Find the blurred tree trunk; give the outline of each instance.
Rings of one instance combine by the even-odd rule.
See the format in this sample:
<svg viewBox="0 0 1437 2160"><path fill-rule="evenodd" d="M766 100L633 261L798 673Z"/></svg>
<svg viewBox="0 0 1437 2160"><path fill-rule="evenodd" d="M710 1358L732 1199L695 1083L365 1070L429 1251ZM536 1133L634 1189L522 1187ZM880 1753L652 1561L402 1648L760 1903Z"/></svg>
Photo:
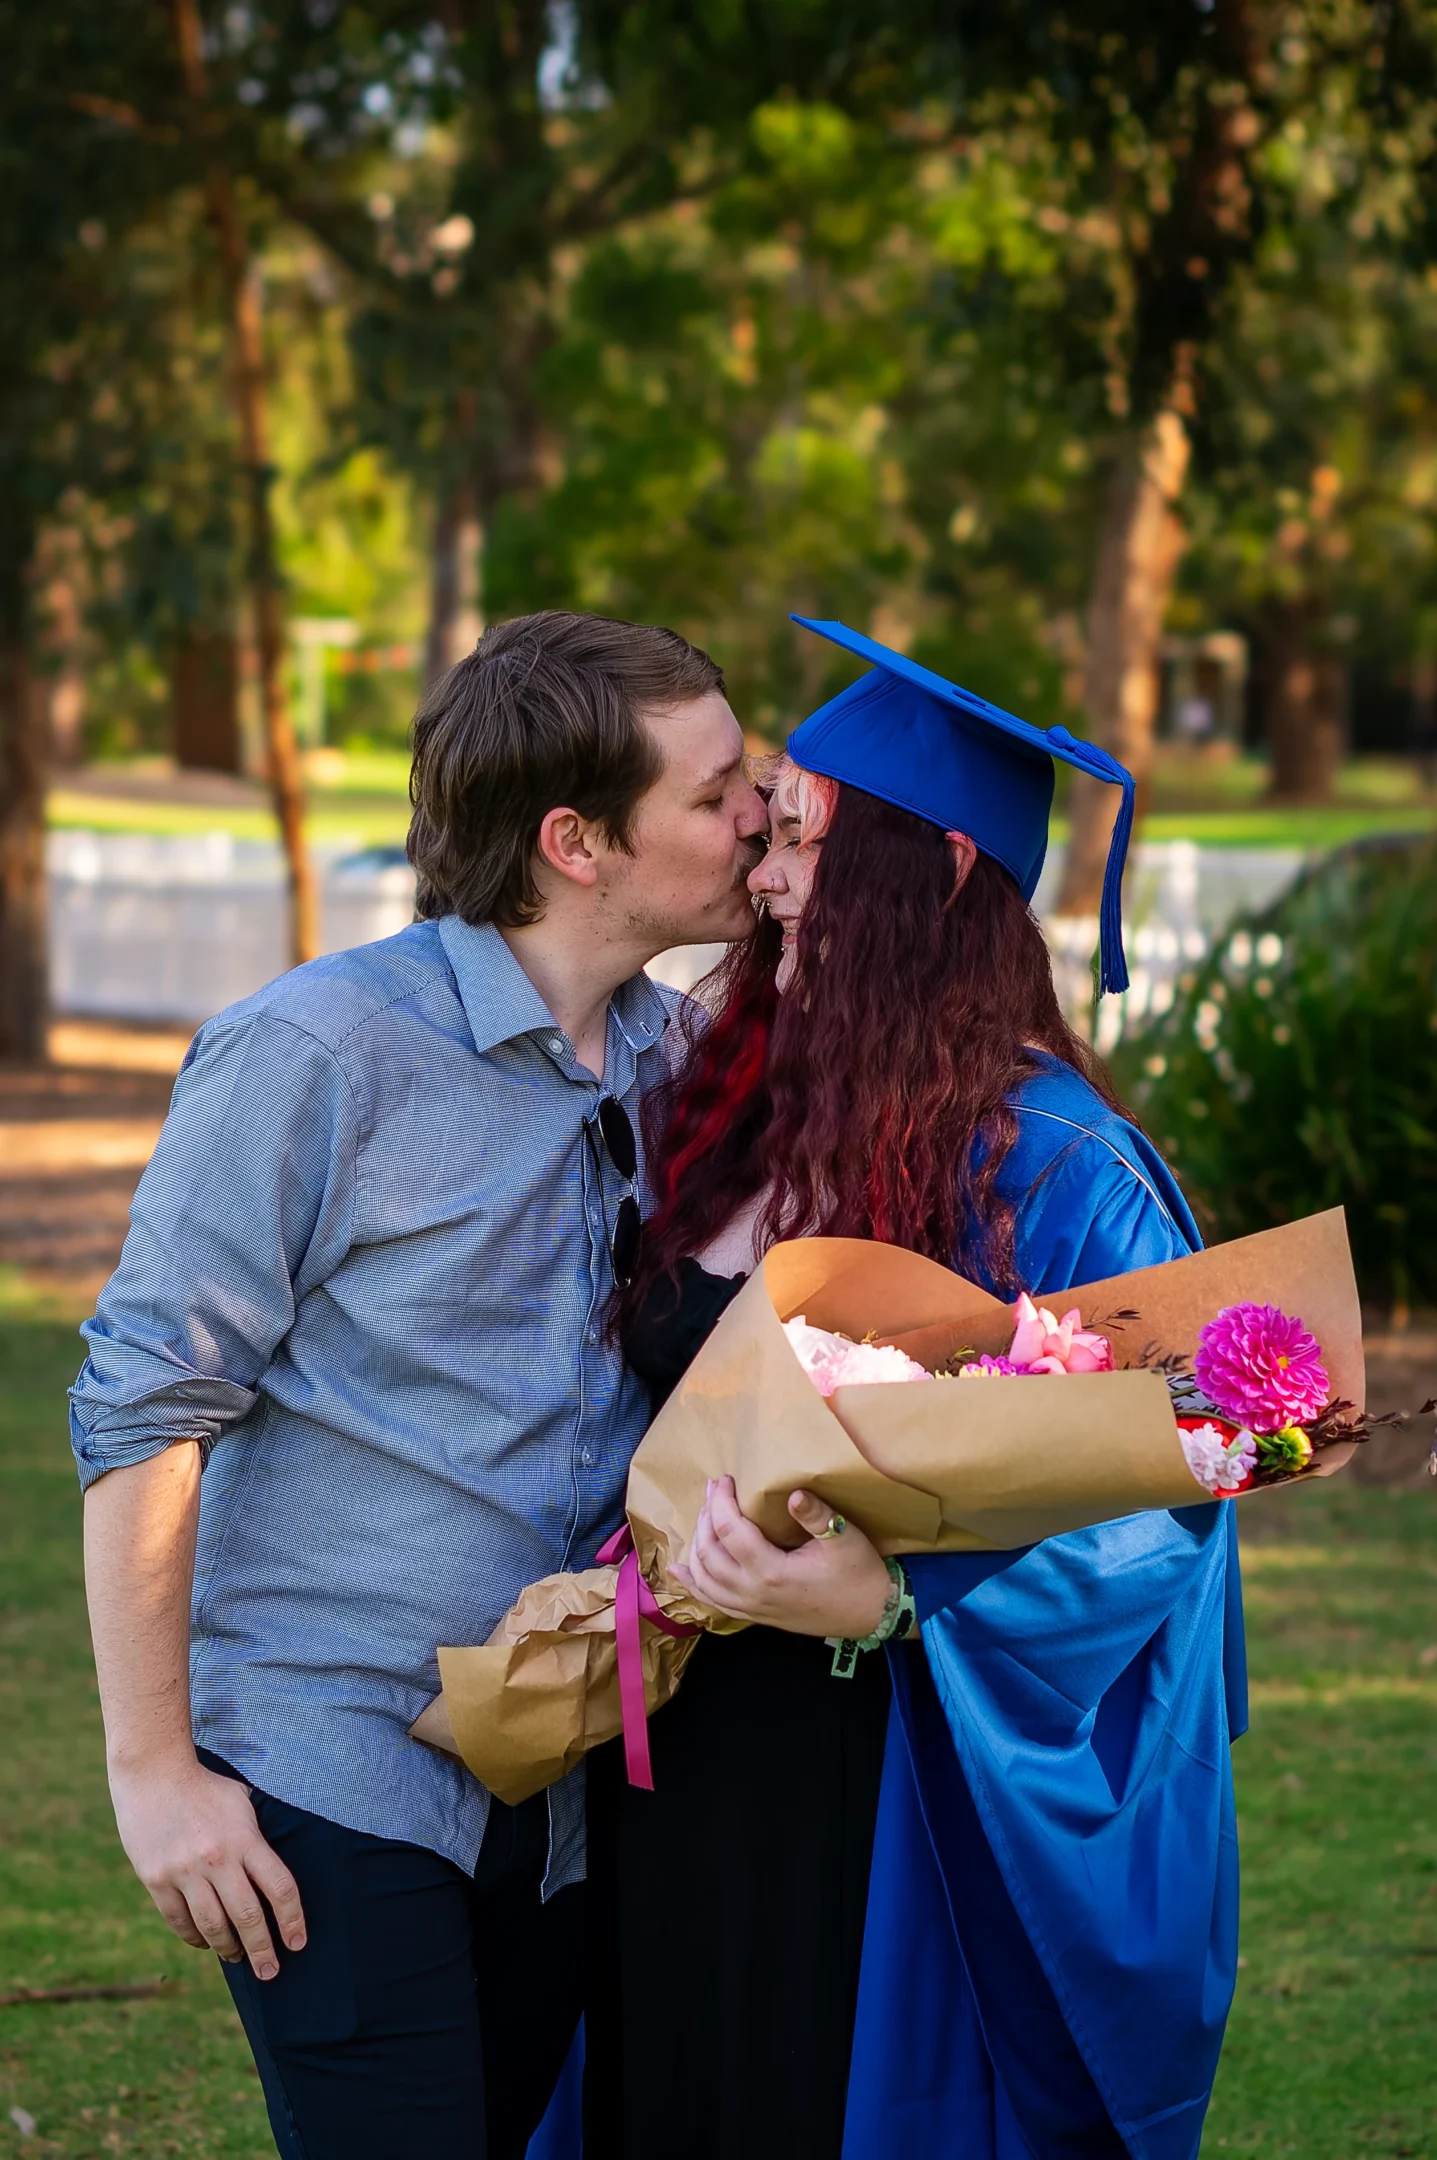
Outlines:
<svg viewBox="0 0 1437 2160"><path fill-rule="evenodd" d="M1278 805L1330 803L1345 747L1346 665L1337 655L1309 649L1311 611L1293 607L1277 614L1265 639L1266 737L1271 759L1268 799Z"/></svg>
<svg viewBox="0 0 1437 2160"><path fill-rule="evenodd" d="M264 365L260 288L227 167L216 157L207 178L208 211L217 236L229 306L236 407L240 428L249 518L249 571L270 788L288 867L291 903L291 961L298 965L318 952L318 899L316 878L305 838L303 778L285 681L283 608L270 499L272 473ZM185 86L201 126L209 119L209 97L197 0L174 0L174 17Z"/></svg>
<svg viewBox="0 0 1437 2160"><path fill-rule="evenodd" d="M1178 411L1167 407L1121 451L1110 480L1089 607L1084 702L1093 737L1135 773L1140 813L1150 775L1152 739L1159 691L1159 640L1185 538L1176 509L1190 456L1187 433ZM1070 798L1071 833L1058 903L1063 914L1097 915L1110 838L1120 800L1114 787L1075 773Z"/></svg>
<svg viewBox="0 0 1437 2160"><path fill-rule="evenodd" d="M179 767L236 774L242 769L238 703L238 646L234 631L190 628L173 645L169 658L171 741Z"/></svg>
<svg viewBox="0 0 1437 2160"><path fill-rule="evenodd" d="M1199 94L1188 117L1168 120L1173 168L1166 210L1149 222L1132 257L1131 346L1120 410L1153 416L1120 453L1109 489L1090 602L1085 702L1093 736L1135 774L1141 816L1150 779L1152 738L1158 695L1158 645L1184 541L1177 511L1190 453L1185 419L1195 408L1194 379L1200 346L1216 325L1218 304L1251 240L1253 196L1248 162L1263 130L1258 106L1267 77L1266 53L1280 16L1256 0L1211 0L1202 11L1202 62L1189 71ZM1064 913L1096 915L1118 799L1116 789L1076 774L1070 799L1072 833L1058 905Z"/></svg>
<svg viewBox="0 0 1437 2160"><path fill-rule="evenodd" d="M38 1060L45 1055L48 990L44 854L47 715L29 661L23 589L0 631L0 1054Z"/></svg>
<svg viewBox="0 0 1437 2160"><path fill-rule="evenodd" d="M424 681L427 689L475 647L484 627L480 601L483 536L471 486L461 485L445 490L437 505L432 560L431 607L424 663Z"/></svg>
<svg viewBox="0 0 1437 2160"><path fill-rule="evenodd" d="M553 456L533 389L534 372L553 333L547 324L534 322L531 295L499 288L491 295L491 363L482 403L468 386L454 396L448 426L451 466L463 476L443 489L437 506L433 552L430 620L425 653L426 688L475 647L485 624L484 550L499 507L504 502L531 503L544 485Z"/></svg>
<svg viewBox="0 0 1437 2160"><path fill-rule="evenodd" d="M466 383L453 395L447 431L446 475L437 492L431 564L431 604L424 658L424 685L427 690L472 649L482 632L482 561L484 536L472 473L473 441L476 404L474 389Z"/></svg>

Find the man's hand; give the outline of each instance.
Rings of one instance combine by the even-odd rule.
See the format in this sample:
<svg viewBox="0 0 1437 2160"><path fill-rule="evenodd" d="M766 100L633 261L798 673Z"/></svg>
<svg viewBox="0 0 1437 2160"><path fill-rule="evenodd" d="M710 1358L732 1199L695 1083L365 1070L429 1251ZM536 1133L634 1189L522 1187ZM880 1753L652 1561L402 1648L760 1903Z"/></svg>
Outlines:
<svg viewBox="0 0 1437 2160"><path fill-rule="evenodd" d="M834 1511L810 1493L795 1492L788 1503L791 1516L808 1534L808 1542L793 1552L774 1545L740 1511L732 1478L709 1480L708 1491L685 1562L675 1564L669 1572L698 1598L731 1617L800 1634L859 1639L873 1632L885 1612L891 1580L880 1554L862 1532L850 1524L839 1536L822 1536Z"/></svg>
<svg viewBox="0 0 1437 2160"><path fill-rule="evenodd" d="M85 1500L86 1581L116 1820L125 1851L170 1927L192 1947L211 1947L230 1962L247 1955L259 1979L273 1978L279 1964L261 1899L268 1899L285 1946L297 1951L306 1939L296 1882L259 1831L247 1789L236 1780L207 1770L197 1760L192 1739L188 1666L191 1594L201 1471L199 1443L185 1439L136 1464L114 1469L89 1486Z"/></svg>
<svg viewBox="0 0 1437 2160"><path fill-rule="evenodd" d="M293 1952L304 1948L306 1933L298 1888L288 1868L262 1837L246 1787L233 1778L213 1773L195 1760L167 1774L111 1775L111 1789L121 1841L133 1867L172 1930L191 1947L212 1949L229 1963L247 1957L260 1981L274 1978L279 1965L262 1898L269 1904L283 1944Z"/></svg>

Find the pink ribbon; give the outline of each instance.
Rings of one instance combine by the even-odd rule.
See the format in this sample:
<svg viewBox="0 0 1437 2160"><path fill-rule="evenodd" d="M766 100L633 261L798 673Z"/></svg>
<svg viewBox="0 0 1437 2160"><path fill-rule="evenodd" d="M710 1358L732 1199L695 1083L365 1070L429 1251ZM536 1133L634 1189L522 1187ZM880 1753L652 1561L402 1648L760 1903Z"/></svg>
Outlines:
<svg viewBox="0 0 1437 2160"><path fill-rule="evenodd" d="M669 1637L681 1640L701 1632L697 1627L674 1621L661 1610L639 1568L630 1527L626 1522L600 1549L596 1557L599 1565L620 1564L615 1596L617 1661L628 1783L651 1792L654 1788L643 1675L640 1619L645 1619Z"/></svg>

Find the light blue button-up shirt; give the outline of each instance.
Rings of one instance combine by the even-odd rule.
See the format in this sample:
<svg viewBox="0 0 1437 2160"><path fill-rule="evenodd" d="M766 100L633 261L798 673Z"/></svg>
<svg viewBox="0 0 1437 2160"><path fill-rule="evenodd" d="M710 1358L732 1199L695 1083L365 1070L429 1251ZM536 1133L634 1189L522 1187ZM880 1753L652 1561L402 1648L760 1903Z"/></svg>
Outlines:
<svg viewBox="0 0 1437 2160"><path fill-rule="evenodd" d="M616 992L609 1010L604 1090L588 1072L497 931L447 918L296 970L204 1025L187 1055L155 1154L140 1183L120 1264L83 1331L89 1354L72 1394L72 1440L83 1484L192 1435L205 1445L190 1668L195 1736L265 1792L354 1829L421 1844L472 1870L488 1816L488 1794L459 1764L407 1738L407 1727L438 1688L436 1645L482 1642L524 1585L561 1568L585 1566L621 1518L628 1462L647 1421L647 1395L604 1334L611 1275L606 1232L627 1189L599 1142L594 1112L605 1089L623 1101L637 1130L640 1094L662 1075L669 998L641 975ZM583 1875L583 1784L576 1774L552 1790L548 1892Z"/></svg>

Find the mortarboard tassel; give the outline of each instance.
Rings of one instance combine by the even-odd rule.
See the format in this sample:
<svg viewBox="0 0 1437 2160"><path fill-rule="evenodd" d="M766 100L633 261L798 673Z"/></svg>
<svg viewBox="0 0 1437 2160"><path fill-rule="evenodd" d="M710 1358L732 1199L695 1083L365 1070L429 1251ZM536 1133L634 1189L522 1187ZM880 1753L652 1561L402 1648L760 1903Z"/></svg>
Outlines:
<svg viewBox="0 0 1437 2160"><path fill-rule="evenodd" d="M1135 812L1135 784L1131 775L1114 761L1114 778L1121 778L1122 796L1113 832L1105 871L1100 914L1099 995L1124 992L1130 986L1122 930L1122 890L1127 853Z"/></svg>
<svg viewBox="0 0 1437 2160"><path fill-rule="evenodd" d="M1135 781L1127 768L1098 745L1077 738L1059 724L1048 731L1048 740L1059 756L1098 779L1121 787L1121 800L1110 843L1100 906L1098 995L1123 992L1130 986L1122 936L1122 888L1135 810Z"/></svg>

